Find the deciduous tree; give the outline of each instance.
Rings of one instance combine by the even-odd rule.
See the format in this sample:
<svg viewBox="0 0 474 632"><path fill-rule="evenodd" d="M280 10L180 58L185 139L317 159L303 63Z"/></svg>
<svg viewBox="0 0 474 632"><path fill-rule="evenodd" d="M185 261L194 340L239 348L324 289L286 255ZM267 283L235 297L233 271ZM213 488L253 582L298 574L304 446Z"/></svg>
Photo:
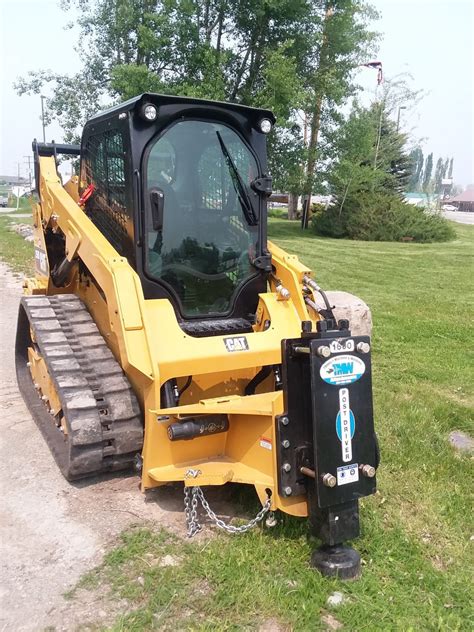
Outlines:
<svg viewBox="0 0 474 632"><path fill-rule="evenodd" d="M433 167L433 153L430 153L427 158L423 174L422 186L423 192L429 192Z"/></svg>

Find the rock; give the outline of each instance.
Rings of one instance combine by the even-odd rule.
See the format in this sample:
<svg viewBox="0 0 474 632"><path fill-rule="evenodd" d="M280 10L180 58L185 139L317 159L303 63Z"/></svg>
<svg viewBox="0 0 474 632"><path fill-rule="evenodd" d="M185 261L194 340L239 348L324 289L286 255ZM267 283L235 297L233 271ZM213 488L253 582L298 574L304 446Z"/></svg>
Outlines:
<svg viewBox="0 0 474 632"><path fill-rule="evenodd" d="M180 564L180 560L178 558L171 555L165 555L161 560L159 565L162 567L173 566L177 566Z"/></svg>
<svg viewBox="0 0 474 632"><path fill-rule="evenodd" d="M328 613L325 614L321 616L321 621L327 626L326 630L338 630L342 628L343 624L339 621L332 615Z"/></svg>
<svg viewBox="0 0 474 632"><path fill-rule="evenodd" d="M370 309L365 302L356 296L347 292L339 291L327 291L326 294L331 306L335 306L333 312L337 320L344 319L349 320L351 333L353 335L371 335L372 329L372 319ZM321 296L316 291L315 296L317 306L324 308L325 304Z"/></svg>
<svg viewBox="0 0 474 632"><path fill-rule="evenodd" d="M329 596L326 602L328 606L336 607L341 605L347 600L343 593L336 591Z"/></svg>
<svg viewBox="0 0 474 632"><path fill-rule="evenodd" d="M288 628L284 626L275 619L271 618L263 622L258 628L258 632L286 632Z"/></svg>
<svg viewBox="0 0 474 632"><path fill-rule="evenodd" d="M16 223L11 225L10 230L22 236L25 240L29 241L33 241L33 227L28 224L20 224L22 223L16 224Z"/></svg>
<svg viewBox="0 0 474 632"><path fill-rule="evenodd" d="M449 440L452 446L457 450L463 452L474 453L474 439L468 435L460 431L452 431L449 436Z"/></svg>
<svg viewBox="0 0 474 632"><path fill-rule="evenodd" d="M138 577L137 578L137 583L142 586L146 585L145 584L145 581L143 577L144 576L140 576Z"/></svg>

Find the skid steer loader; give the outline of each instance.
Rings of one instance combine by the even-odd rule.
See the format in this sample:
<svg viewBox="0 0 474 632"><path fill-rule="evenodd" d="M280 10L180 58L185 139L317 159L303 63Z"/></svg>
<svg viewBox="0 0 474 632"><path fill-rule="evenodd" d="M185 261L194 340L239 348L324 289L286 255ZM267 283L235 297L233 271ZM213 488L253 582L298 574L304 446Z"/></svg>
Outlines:
<svg viewBox="0 0 474 632"><path fill-rule="evenodd" d="M346 578L359 574L360 555L343 543L359 536L358 498L374 493L378 456L372 410L370 337L352 334L347 318L335 319L333 306L306 266L267 240L267 203L272 181L267 172L266 139L275 122L272 112L234 104L145 93L93 117L84 126L81 146L33 142L37 200L33 212L36 275L25 281L19 312L16 346L17 375L20 389L64 476L70 481L135 466L141 473L142 490L183 480L188 535L200 529L196 507L201 504L220 527L226 525L211 512L202 487L233 482L253 485L263 508L246 527L227 526L230 531L241 532L275 510L310 519L312 531L324 544L312 555L312 564L324 574ZM63 186L57 170L58 155L80 156L80 172Z"/></svg>

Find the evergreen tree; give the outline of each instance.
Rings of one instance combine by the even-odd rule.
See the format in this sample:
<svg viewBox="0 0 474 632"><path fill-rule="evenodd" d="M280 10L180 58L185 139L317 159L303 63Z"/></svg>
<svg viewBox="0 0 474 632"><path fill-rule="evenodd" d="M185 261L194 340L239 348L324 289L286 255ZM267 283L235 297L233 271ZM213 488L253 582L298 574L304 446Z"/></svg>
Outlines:
<svg viewBox="0 0 474 632"><path fill-rule="evenodd" d="M311 221L317 234L356 239L393 241L408 238L419 241L445 240L453 237L453 231L444 218L427 214L423 210L405 202L404 193L413 175L413 159L405 150L406 136L398 132L386 99L365 108L356 105L345 123L338 132L340 137L337 160L329 177L334 203L326 209L316 210Z"/></svg>

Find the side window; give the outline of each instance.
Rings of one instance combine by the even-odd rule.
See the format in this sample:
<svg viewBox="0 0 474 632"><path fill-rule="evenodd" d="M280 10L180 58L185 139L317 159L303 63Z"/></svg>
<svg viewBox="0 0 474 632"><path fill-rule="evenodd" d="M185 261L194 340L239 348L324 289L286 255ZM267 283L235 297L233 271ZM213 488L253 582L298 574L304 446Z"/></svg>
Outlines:
<svg viewBox="0 0 474 632"><path fill-rule="evenodd" d="M175 180L176 162L176 154L175 149L171 143L167 138L162 138L160 143L156 145L149 158L148 169L148 184L149 188L169 184Z"/></svg>
<svg viewBox="0 0 474 632"><path fill-rule="evenodd" d="M82 189L91 184L95 187L94 193L86 204L85 211L94 223L120 254L126 254L128 244L129 220L127 213L126 174L126 160L123 135L120 130L111 130L92 136L87 140L82 163L81 174L81 183Z"/></svg>

